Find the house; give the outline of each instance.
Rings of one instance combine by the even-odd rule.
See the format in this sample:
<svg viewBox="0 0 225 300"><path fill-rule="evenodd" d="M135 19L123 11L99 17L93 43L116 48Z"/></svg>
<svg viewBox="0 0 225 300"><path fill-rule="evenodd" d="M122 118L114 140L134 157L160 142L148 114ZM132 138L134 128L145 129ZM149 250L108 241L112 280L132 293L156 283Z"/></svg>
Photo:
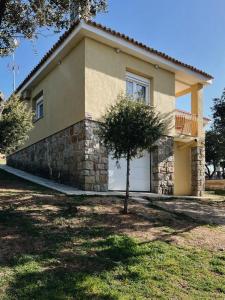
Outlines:
<svg viewBox="0 0 225 300"><path fill-rule="evenodd" d="M85 190L101 191L125 189L125 163L123 159L119 162L120 169L98 139L97 132L99 122L108 105L115 103L118 94L122 91L135 95L140 91L148 105L152 105L161 113L171 118L171 125L167 135L157 142L157 146L153 153L145 153L143 157L131 161L131 173L130 188L134 191L149 191L161 194L192 195L202 195L204 188L204 125L208 120L203 118L203 98L202 93L204 86L210 84L213 78L208 74L138 42L122 34L91 21L79 21L74 24L59 40L19 86L16 91L21 94L23 98L35 111L36 115L33 128L25 145L16 152L8 156L7 163L11 166L60 181ZM190 95L191 107L189 112L176 110L176 100L185 94Z"/></svg>

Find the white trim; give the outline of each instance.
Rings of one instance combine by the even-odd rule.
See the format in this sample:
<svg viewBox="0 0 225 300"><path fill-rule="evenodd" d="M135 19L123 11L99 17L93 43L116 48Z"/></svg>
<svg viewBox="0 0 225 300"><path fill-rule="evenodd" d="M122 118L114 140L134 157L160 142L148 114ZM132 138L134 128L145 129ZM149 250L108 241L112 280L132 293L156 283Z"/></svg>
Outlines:
<svg viewBox="0 0 225 300"><path fill-rule="evenodd" d="M70 34L69 35L61 45L59 48L54 51L46 61L38 70L28 81L18 92L21 92L25 90L30 84L33 80L37 78L37 77L56 57L71 40L78 34L82 27L82 23L80 23L76 29Z"/></svg>
<svg viewBox="0 0 225 300"><path fill-rule="evenodd" d="M134 53L141 55L145 59L153 61L154 63L161 64L162 68L168 69L174 72L181 71L194 77L201 81L202 81L206 84L211 84L212 80L205 76L198 73L187 68L174 63L164 58L150 52L148 50L142 49L138 46L133 44L130 42L126 41L122 38L115 36L110 33L104 31L104 30L85 23L84 21L81 21L74 30L68 36L64 41L59 47L59 48L54 51L46 61L36 72L28 81L18 92L24 91L30 84L33 80L37 78L40 74L56 57L63 49L82 29L85 30L84 35L85 37L89 33L94 34L115 44L118 48L122 47L125 51L128 50L132 51Z"/></svg>
<svg viewBox="0 0 225 300"><path fill-rule="evenodd" d="M41 119L39 118L43 118L44 114L44 102L43 96L44 95L40 96L41 97L37 99L35 105L36 109L35 110L35 116L36 120ZM40 104L42 104L43 106L43 114L41 115L40 116L40 111L39 107L40 109Z"/></svg>
<svg viewBox="0 0 225 300"><path fill-rule="evenodd" d="M130 72L126 72L126 78L134 80L144 84L145 85L151 86L150 85L150 80L146 78L135 74Z"/></svg>
<svg viewBox="0 0 225 300"><path fill-rule="evenodd" d="M211 81L210 79L202 74L200 74L197 72L191 70L186 67L177 64L164 58L159 56L159 55L149 52L148 50L142 49L140 47L129 42L120 37L114 35L107 32L103 31L103 29L97 28L85 23L84 22L83 27L83 28L87 30L105 38L119 45L123 46L132 50L142 55L147 57L152 60L156 62L161 63L170 67L174 70L181 71L185 71L183 72L188 73L191 75L195 77L199 77L202 81L208 82L207 83Z"/></svg>
<svg viewBox="0 0 225 300"><path fill-rule="evenodd" d="M129 81L133 83L134 83L134 94L136 90L136 85L139 84L145 87L146 91L145 99L144 99L146 104L150 104L151 103L150 94L150 80L144 77L134 74L135 73L126 72L126 82Z"/></svg>

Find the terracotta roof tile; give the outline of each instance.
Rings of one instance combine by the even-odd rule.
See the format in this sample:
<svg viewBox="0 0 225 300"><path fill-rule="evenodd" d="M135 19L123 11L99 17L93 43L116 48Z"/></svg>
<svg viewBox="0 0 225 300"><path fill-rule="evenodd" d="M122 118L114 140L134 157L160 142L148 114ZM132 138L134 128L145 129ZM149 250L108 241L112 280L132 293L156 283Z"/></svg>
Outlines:
<svg viewBox="0 0 225 300"><path fill-rule="evenodd" d="M123 39L141 48L146 50L167 60L178 65L186 68L192 71L202 75L208 78L209 79L213 79L213 77L209 74L190 65L182 62L160 51L154 49L142 43L137 41L122 33L116 31L110 28L97 23L92 21L87 21L87 24L102 30L115 36ZM39 69L47 60L51 55L52 53L58 49L58 48L66 39L69 36L79 23L79 21L76 21L70 28L70 29L65 32L53 46L44 56L38 64L28 75L24 80L18 87L16 91L17 92L26 84Z"/></svg>

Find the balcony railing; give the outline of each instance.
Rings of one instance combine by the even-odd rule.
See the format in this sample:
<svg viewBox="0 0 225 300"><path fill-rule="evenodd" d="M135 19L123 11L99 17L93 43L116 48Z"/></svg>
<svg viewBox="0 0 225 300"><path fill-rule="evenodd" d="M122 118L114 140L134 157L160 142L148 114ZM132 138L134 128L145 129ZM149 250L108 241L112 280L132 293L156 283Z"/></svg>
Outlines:
<svg viewBox="0 0 225 300"><path fill-rule="evenodd" d="M197 115L194 115L190 113L180 110L176 110L175 115L175 126L177 133L190 136L197 136L197 124L198 120Z"/></svg>

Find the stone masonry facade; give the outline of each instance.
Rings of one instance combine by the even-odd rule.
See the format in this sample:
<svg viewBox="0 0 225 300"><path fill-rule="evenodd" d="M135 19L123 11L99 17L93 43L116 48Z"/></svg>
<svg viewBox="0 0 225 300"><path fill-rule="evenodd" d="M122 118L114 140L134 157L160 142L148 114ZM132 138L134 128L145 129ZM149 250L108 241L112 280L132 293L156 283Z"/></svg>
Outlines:
<svg viewBox="0 0 225 300"><path fill-rule="evenodd" d="M105 147L100 144L96 133L98 129L98 123L87 119L86 119L65 129L11 155L7 159L7 164L16 168L24 170L34 174L53 179L59 182L71 185L84 190L101 191L106 191L108 187L108 156Z"/></svg>
<svg viewBox="0 0 225 300"><path fill-rule="evenodd" d="M74 186L80 189L94 191L108 191L108 154L106 149L100 142L97 133L99 123L88 119L85 119L61 131L19 151L7 157L7 164L16 168L24 170L37 175L56 180L56 181ZM165 194L172 195L174 191L174 140L172 137L164 136L157 143L155 148L152 153L151 171L152 177L151 191L158 194ZM192 174L192 189L193 195L198 196L203 195L205 182L204 175L205 149L202 145L191 148Z"/></svg>
<svg viewBox="0 0 225 300"><path fill-rule="evenodd" d="M191 149L192 172L192 192L194 196L203 196L203 195L205 188L205 147L203 146L196 146Z"/></svg>
<svg viewBox="0 0 225 300"><path fill-rule="evenodd" d="M152 153L152 192L159 194L163 194L172 195L174 191L174 141L172 137L165 136L158 141L154 150Z"/></svg>

